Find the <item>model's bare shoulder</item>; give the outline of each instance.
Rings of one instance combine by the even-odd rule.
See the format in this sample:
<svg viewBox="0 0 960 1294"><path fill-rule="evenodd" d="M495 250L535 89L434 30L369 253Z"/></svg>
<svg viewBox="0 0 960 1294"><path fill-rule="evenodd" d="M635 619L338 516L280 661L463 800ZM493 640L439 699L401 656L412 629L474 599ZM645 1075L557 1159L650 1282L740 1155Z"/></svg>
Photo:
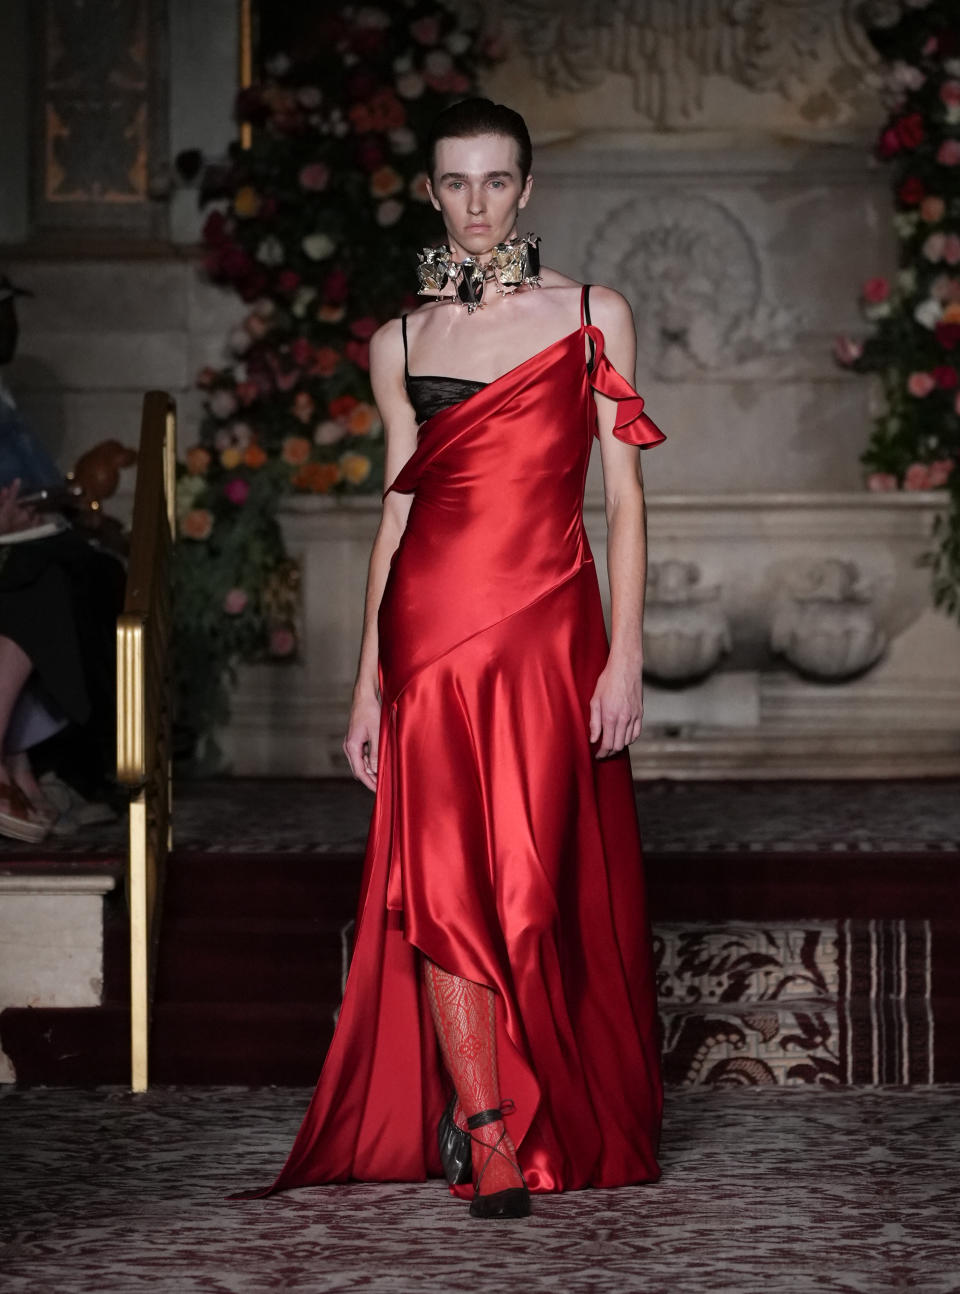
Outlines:
<svg viewBox="0 0 960 1294"><path fill-rule="evenodd" d="M618 290L599 284L591 284L589 298L591 318L601 328L606 324L612 327L623 326L633 322L633 311L629 302Z"/></svg>
<svg viewBox="0 0 960 1294"><path fill-rule="evenodd" d="M403 356L402 323L400 316L385 321L370 337L369 350L371 367L376 366L387 371L394 368L398 359L402 372Z"/></svg>

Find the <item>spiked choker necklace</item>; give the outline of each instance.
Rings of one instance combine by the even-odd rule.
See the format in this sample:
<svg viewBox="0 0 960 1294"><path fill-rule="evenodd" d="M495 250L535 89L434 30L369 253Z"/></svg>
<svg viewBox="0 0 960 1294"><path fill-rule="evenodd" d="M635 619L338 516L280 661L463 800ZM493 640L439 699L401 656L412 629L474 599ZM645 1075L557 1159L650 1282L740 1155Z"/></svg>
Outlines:
<svg viewBox="0 0 960 1294"><path fill-rule="evenodd" d="M470 256L459 262L453 259L449 246L426 247L419 251L417 269L419 282L418 295L439 294L449 281L455 286L455 295L446 297L465 306L469 315L482 306L482 298L486 281L496 280L498 295L514 294L521 283L534 288L541 286L538 244L541 236L530 233L495 245L487 266Z"/></svg>

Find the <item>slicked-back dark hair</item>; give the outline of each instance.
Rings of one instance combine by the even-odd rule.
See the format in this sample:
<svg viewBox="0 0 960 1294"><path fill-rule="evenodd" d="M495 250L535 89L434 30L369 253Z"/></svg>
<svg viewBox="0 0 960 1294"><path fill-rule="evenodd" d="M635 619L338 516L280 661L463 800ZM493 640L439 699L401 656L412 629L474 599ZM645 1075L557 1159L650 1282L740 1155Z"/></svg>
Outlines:
<svg viewBox="0 0 960 1294"><path fill-rule="evenodd" d="M429 129L425 146L427 171L432 181L435 173L437 143L444 138L470 138L485 134L497 134L511 137L516 141L522 185L526 180L532 167L532 147L526 123L519 113L502 104L496 104L488 98L473 97L458 101L440 112Z"/></svg>

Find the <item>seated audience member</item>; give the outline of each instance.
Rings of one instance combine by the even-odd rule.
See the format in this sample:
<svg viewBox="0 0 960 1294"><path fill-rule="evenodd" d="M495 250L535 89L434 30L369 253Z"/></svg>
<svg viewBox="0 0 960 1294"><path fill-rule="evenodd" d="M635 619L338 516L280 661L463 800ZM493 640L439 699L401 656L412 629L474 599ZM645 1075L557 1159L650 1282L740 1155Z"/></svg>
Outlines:
<svg viewBox="0 0 960 1294"><path fill-rule="evenodd" d="M102 541L107 530L100 510L90 511L90 498L78 483L67 482L30 431L0 373L0 753L0 833L27 840L41 839L50 830L63 835L86 823L114 818L123 800L115 782L115 624L124 600L125 564ZM14 305L16 295L30 295L0 274L0 367L14 359L19 331ZM116 472L135 456L114 442L116 452L106 447ZM84 457L102 467L96 452Z"/></svg>

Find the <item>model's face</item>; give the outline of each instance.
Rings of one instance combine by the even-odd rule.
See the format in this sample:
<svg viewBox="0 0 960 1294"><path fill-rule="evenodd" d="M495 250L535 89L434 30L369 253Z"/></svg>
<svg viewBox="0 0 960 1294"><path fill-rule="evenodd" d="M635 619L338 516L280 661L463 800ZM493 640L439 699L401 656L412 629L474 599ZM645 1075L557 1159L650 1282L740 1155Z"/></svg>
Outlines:
<svg viewBox="0 0 960 1294"><path fill-rule="evenodd" d="M495 244L515 236L518 210L526 205L532 185L532 176L523 184L518 164L516 140L509 136L490 134L467 138L445 138L437 142L435 172L428 186L431 202L442 214L451 250L457 260L468 254L475 256L490 251Z"/></svg>

